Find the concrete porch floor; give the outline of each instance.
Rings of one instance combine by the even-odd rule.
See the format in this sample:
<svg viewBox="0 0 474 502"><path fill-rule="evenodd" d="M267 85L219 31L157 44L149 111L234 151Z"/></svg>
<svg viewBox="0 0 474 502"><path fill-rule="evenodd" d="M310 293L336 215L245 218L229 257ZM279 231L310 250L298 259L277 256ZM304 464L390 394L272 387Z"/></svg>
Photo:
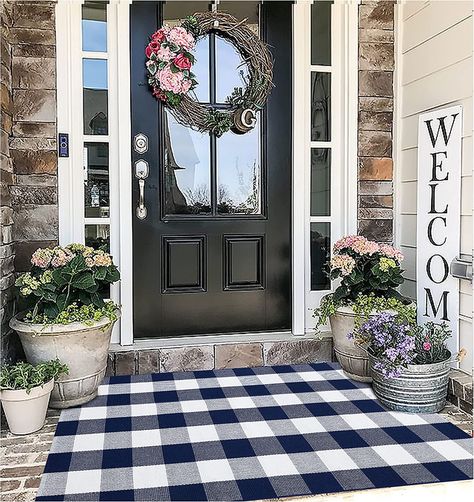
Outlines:
<svg viewBox="0 0 474 502"><path fill-rule="evenodd" d="M41 477L59 417L61 411L49 409L45 427L36 433L26 436L16 436L8 432L6 424L2 423L2 432L0 440L0 449L2 458L1 477L1 501L6 502L27 502L34 501ZM460 490L469 489L470 482L463 481L446 484L415 486L366 491L365 495L372 492L377 498L383 490L384 496L392 492L395 497L404 494L408 491L422 490L420 494L422 496L435 490L441 494L447 485L451 494L456 485ZM448 402L441 414L452 423L472 435L473 423L473 417ZM363 492L347 492L330 495L333 500L359 500L358 496ZM304 501L320 499L326 495L318 495L309 497L285 499L293 501L299 500Z"/></svg>

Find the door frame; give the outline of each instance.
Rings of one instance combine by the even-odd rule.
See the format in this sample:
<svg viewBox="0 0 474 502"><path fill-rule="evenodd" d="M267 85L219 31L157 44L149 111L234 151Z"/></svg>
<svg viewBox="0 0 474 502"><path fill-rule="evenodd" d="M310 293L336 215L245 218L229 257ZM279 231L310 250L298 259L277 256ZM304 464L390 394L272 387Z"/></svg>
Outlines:
<svg viewBox="0 0 474 502"><path fill-rule="evenodd" d="M124 345L133 345L133 314L132 219L134 212L132 204L130 73L130 5L133 0L110 0L107 7L108 25L107 42L109 115L110 237L111 252L121 272L121 282L111 288L111 298L122 305L122 315L114 330L112 341ZM357 134L358 58L358 0L334 0L332 15L332 83L331 87L332 113L332 193L331 242L345 234L357 232ZM307 71L313 69L309 64L310 38L310 0L297 0L293 6L293 110L292 215L291 219L292 233L292 334L298 336L312 330L310 310L317 306L322 296L328 292L310 292L309 257L309 210L310 152L309 123L310 75ZM81 13L82 2L72 0L57 0L56 9L58 132L70 133L70 157L58 158L59 244L84 241L82 152L83 135L82 130ZM248 338L255 338L254 332Z"/></svg>

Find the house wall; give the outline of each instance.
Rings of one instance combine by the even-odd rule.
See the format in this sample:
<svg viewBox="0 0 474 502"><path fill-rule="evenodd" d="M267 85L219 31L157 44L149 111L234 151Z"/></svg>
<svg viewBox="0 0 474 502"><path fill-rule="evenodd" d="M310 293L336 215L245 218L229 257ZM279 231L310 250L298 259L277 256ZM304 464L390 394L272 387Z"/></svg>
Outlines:
<svg viewBox="0 0 474 502"><path fill-rule="evenodd" d="M12 311L12 285L14 281L14 272L29 270L29 258L34 250L42 246L55 245L58 237L56 123L55 2L45 1L40 2L8 1L2 3L2 139L1 143L2 173L2 245L1 249L2 271L1 285L2 295L2 353L5 358L15 357L18 345L16 338L10 336L7 323Z"/></svg>
<svg viewBox="0 0 474 502"><path fill-rule="evenodd" d="M461 253L471 255L473 246L472 189L472 136L473 88L472 80L473 70L473 7L470 1L447 1L410 1L399 5L397 33L398 55L397 68L399 72L397 95L399 133L397 163L395 167L398 182L396 196L398 202L396 211L397 229L396 239L406 257L405 267L407 280L403 287L403 292L412 297L416 297L416 207L417 185L417 139L419 114L434 109L459 104L463 105L464 114L462 154L461 235ZM461 363L461 368L471 371L472 367L473 341L472 320L472 286L468 281L460 280L460 346L467 349L468 355Z"/></svg>

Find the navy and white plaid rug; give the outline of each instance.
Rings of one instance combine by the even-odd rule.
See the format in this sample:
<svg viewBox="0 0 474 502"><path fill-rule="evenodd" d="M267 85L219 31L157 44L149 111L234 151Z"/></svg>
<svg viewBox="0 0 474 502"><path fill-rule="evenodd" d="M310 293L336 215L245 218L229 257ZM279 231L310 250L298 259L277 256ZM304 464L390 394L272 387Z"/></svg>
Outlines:
<svg viewBox="0 0 474 502"><path fill-rule="evenodd" d="M348 380L336 364L318 364L112 377L104 382L96 399L81 408L63 410L42 479L37 500L59 500L226 501L263 499L467 479L472 478L472 438L437 415L417 415L388 412L375 399L369 386Z"/></svg>

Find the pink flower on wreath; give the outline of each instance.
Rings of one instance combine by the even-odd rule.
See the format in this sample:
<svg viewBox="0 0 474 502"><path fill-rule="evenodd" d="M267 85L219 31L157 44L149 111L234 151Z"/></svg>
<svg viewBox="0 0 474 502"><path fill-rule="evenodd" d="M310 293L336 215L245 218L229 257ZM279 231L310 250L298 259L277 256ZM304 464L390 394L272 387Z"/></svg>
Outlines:
<svg viewBox="0 0 474 502"><path fill-rule="evenodd" d="M181 72L172 73L171 69L169 64L167 66L158 72L158 78L160 85L161 89L165 91L170 91L176 94L182 93L182 83L184 76Z"/></svg>
<svg viewBox="0 0 474 502"><path fill-rule="evenodd" d="M148 45L145 50L145 53L148 58L150 58L152 53L157 53L159 50L161 46L160 43L157 42L152 40Z"/></svg>
<svg viewBox="0 0 474 502"><path fill-rule="evenodd" d="M425 341L423 344L423 348L425 351L429 351L431 348L431 343L429 341Z"/></svg>
<svg viewBox="0 0 474 502"><path fill-rule="evenodd" d="M162 101L165 102L167 98L166 99L166 94L158 87L154 87L153 90L153 96Z"/></svg>
<svg viewBox="0 0 474 502"><path fill-rule="evenodd" d="M188 32L185 28L178 26L172 28L169 32L167 37L169 41L187 50L191 50L194 46L195 40L192 34Z"/></svg>
<svg viewBox="0 0 474 502"><path fill-rule="evenodd" d="M178 68L182 70L186 70L191 68L191 61L187 57L182 54L178 54L173 61L174 65Z"/></svg>
<svg viewBox="0 0 474 502"><path fill-rule="evenodd" d="M182 86L182 92L183 94L187 93L190 89L192 85L192 81L188 79L183 79Z"/></svg>
<svg viewBox="0 0 474 502"><path fill-rule="evenodd" d="M151 39L160 43L164 41L166 39L166 35L168 31L169 33L169 29L167 30L163 27L155 32L152 36Z"/></svg>
<svg viewBox="0 0 474 502"><path fill-rule="evenodd" d="M169 47L165 47L161 46L159 50L156 53L157 58L162 61L168 62L172 60L175 56L175 53L170 50Z"/></svg>

